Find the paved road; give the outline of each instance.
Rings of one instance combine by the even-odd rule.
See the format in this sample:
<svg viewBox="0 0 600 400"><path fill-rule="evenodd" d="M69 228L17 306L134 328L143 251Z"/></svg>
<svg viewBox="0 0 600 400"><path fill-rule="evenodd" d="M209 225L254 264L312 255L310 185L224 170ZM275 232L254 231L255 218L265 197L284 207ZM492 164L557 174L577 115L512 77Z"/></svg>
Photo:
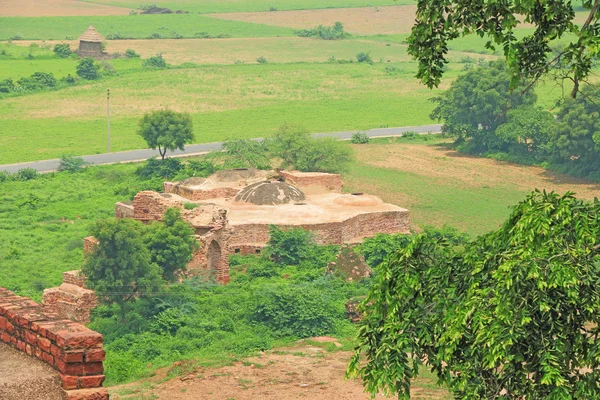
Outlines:
<svg viewBox="0 0 600 400"><path fill-rule="evenodd" d="M146 149L142 150L137 150L91 155L83 156L83 159L90 164L109 164L144 160L158 155L157 150ZM422 134L436 133L441 131L441 125L437 124L431 125L388 128L382 128L363 131L371 138L391 136L399 136L406 132L412 131ZM13 173L23 168L33 168L40 172L48 172L55 171L58 167L59 163L58 159L40 161L14 164L0 165L0 171L4 170ZM177 156L181 157L202 154L221 148L222 142L202 144L187 145L184 151L177 150L173 152L168 153L169 156ZM349 131L347 132L338 132L314 134L317 137L332 137L342 139L350 139L352 135L358 131Z"/></svg>

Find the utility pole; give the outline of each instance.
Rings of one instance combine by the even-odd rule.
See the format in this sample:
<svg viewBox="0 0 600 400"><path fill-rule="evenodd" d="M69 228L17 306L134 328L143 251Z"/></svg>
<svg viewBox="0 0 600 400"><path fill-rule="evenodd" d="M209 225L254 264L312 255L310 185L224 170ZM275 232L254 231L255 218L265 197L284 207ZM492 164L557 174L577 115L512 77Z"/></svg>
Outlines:
<svg viewBox="0 0 600 400"><path fill-rule="evenodd" d="M111 151L110 138L110 89L107 89L107 121L108 141L108 153L112 152Z"/></svg>

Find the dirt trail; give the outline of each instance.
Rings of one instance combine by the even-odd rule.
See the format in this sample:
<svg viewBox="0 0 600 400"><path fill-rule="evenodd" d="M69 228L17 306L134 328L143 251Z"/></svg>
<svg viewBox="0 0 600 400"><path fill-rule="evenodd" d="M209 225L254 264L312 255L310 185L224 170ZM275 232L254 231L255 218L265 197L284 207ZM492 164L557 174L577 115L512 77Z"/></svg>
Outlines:
<svg viewBox="0 0 600 400"><path fill-rule="evenodd" d="M113 400L148 398L166 400L212 399L217 400L287 400L301 398L316 400L367 400L371 397L365 393L360 382L356 380L345 380L344 375L351 353L347 351L329 352L315 346L303 344L297 347L280 349L270 351L231 366L215 369L198 369L190 373L156 385L138 384L139 390L130 385L112 388L111 395ZM419 379L415 382L412 399L449 399L448 391L436 386L433 378L428 377ZM377 398L395 398L378 395ZM160 380L160 373L153 380Z"/></svg>

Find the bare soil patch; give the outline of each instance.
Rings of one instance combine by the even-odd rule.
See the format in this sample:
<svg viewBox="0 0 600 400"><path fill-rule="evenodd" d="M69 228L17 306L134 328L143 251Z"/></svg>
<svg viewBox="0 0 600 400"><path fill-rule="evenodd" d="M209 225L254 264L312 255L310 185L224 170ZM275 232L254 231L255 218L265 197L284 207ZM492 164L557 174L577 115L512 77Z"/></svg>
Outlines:
<svg viewBox="0 0 600 400"><path fill-rule="evenodd" d="M459 187L509 187L516 190L531 191L535 189L565 193L569 191L576 192L577 196L591 201L599 194L600 184L550 171L540 167L528 166L505 162L479 157L466 155L442 146L402 144L362 146L356 153L361 163L379 167L399 170L437 179L441 182L453 182Z"/></svg>
<svg viewBox="0 0 600 400"><path fill-rule="evenodd" d="M309 10L265 12L251 12L216 14L211 14L211 17L223 19L255 23L300 29L312 28L318 25L332 25L338 21L343 23L347 32L364 35L375 34L394 34L409 33L415 20L416 6L412 5L399 6L370 7L354 8Z"/></svg>
<svg viewBox="0 0 600 400"><path fill-rule="evenodd" d="M32 17L55 16L99 16L122 15L127 15L131 10L127 8L110 6L99 4L83 2L75 0L0 0L0 16L17 17Z"/></svg>
<svg viewBox="0 0 600 400"><path fill-rule="evenodd" d="M217 400L233 399L238 400L287 400L301 398L316 400L367 400L371 397L366 394L360 381L354 380L345 380L344 374L352 353L344 351L330 353L319 347L304 344L297 347L265 352L257 357L250 358L234 365L216 369L199 368L172 380L154 385L136 383L139 389L132 385L111 388L112 398L116 400L139 398L158 398L162 400L212 399ZM412 399L451 399L446 389L437 387L433 378L426 377L416 380L412 394ZM152 381L161 381L160 373ZM378 395L378 398L395 398Z"/></svg>

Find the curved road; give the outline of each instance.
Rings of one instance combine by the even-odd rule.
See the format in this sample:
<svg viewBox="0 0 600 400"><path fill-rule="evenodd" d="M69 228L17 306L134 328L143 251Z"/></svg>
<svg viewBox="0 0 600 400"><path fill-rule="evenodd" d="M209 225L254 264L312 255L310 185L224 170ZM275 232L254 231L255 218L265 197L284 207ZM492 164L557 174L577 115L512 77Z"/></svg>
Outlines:
<svg viewBox="0 0 600 400"><path fill-rule="evenodd" d="M357 132L365 132L371 138L395 136L401 136L403 133L411 131L421 134L437 133L441 131L441 125L437 124L432 125L414 126L390 128L384 128L361 131L356 131L338 132L314 134L315 137L332 137L344 140L350 139L353 134ZM146 149L83 156L82 158L90 164L110 164L124 162L141 161L158 155L157 150ZM0 171L4 170L13 173L24 168L33 168L40 172L49 172L57 170L60 160L55 159L41 161L12 164L0 165ZM204 154L211 151L220 149L222 144L221 142L212 143L187 145L184 151L177 150L173 152L168 153L169 156L181 157Z"/></svg>

